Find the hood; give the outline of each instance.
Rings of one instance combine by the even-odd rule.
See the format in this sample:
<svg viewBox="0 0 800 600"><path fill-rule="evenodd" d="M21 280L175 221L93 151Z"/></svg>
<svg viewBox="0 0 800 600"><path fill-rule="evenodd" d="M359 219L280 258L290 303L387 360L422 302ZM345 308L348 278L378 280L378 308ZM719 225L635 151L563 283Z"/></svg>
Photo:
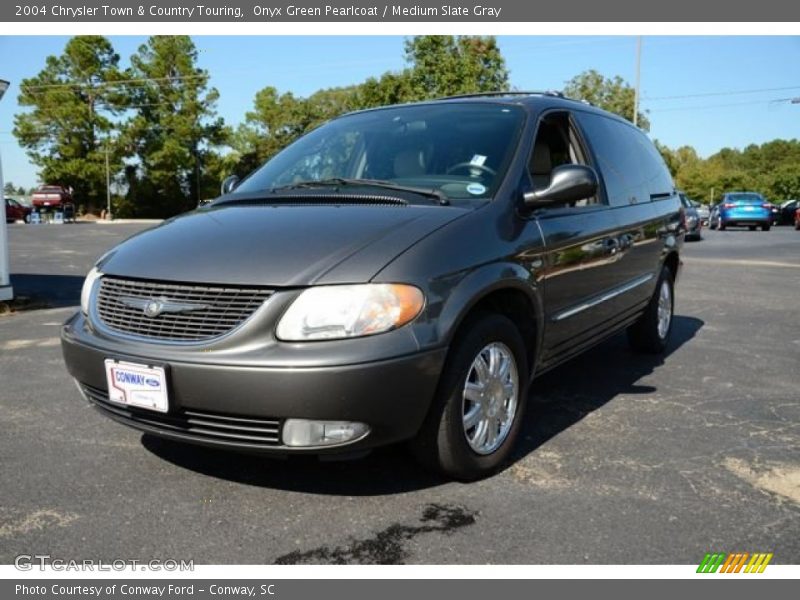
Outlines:
<svg viewBox="0 0 800 600"><path fill-rule="evenodd" d="M125 277L176 281L287 287L326 283L355 283L368 281L389 262L422 237L469 212L465 208L432 206L292 205L231 205L187 213L132 237L115 248L102 259L100 267L104 273Z"/></svg>

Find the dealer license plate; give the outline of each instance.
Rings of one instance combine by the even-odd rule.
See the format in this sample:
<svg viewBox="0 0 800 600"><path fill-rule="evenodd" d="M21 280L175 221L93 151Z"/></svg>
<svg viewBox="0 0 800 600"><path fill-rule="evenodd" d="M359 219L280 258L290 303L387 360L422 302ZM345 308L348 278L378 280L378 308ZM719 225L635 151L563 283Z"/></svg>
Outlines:
<svg viewBox="0 0 800 600"><path fill-rule="evenodd" d="M152 367L144 365L110 359L105 359L105 366L110 400L117 403L162 412L168 412L167 382L165 370L161 367Z"/></svg>

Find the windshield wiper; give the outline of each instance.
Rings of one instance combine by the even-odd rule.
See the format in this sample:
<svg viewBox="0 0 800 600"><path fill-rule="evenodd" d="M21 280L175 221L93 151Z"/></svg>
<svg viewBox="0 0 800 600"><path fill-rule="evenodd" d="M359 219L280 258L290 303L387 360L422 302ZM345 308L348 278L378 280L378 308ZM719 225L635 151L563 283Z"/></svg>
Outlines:
<svg viewBox="0 0 800 600"><path fill-rule="evenodd" d="M441 191L434 189L422 188L397 184L390 181L367 179L337 178L301 181L286 185L273 188L270 191L274 193L286 190L320 187L356 186L375 187L390 190L412 193L436 199L440 205L449 205L449 198Z"/></svg>

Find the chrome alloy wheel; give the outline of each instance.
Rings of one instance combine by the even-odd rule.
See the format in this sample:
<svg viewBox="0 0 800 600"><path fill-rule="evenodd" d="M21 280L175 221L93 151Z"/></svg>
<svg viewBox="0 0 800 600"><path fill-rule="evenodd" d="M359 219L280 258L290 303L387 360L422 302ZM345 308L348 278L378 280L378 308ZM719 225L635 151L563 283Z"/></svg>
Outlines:
<svg viewBox="0 0 800 600"><path fill-rule="evenodd" d="M670 325L672 317L672 302L671 289L668 281L664 280L661 284L659 294L657 314L658 323L657 327L659 336L662 340L666 338Z"/></svg>
<svg viewBox="0 0 800 600"><path fill-rule="evenodd" d="M472 450L481 455L491 454L501 446L510 432L518 406L520 385L517 364L513 353L504 343L494 342L484 347L474 359L469 369L463 391L462 412L463 429L468 443Z"/></svg>

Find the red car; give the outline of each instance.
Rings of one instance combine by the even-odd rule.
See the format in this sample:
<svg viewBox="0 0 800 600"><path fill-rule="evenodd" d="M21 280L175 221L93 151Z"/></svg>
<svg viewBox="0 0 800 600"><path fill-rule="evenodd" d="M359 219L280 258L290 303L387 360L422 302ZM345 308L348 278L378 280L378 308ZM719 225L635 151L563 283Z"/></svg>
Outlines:
<svg viewBox="0 0 800 600"><path fill-rule="evenodd" d="M796 230L800 230L800 208L799 208L795 210L794 222L794 226Z"/></svg>
<svg viewBox="0 0 800 600"><path fill-rule="evenodd" d="M32 212L31 208L23 205L11 198L5 198L5 215L7 223L12 223L18 220L22 220L25 221L27 216Z"/></svg>
<svg viewBox="0 0 800 600"><path fill-rule="evenodd" d="M44 185L37 189L33 194L31 200L33 207L39 209L45 208L61 209L66 204L71 204L73 200L70 189L60 185Z"/></svg>

